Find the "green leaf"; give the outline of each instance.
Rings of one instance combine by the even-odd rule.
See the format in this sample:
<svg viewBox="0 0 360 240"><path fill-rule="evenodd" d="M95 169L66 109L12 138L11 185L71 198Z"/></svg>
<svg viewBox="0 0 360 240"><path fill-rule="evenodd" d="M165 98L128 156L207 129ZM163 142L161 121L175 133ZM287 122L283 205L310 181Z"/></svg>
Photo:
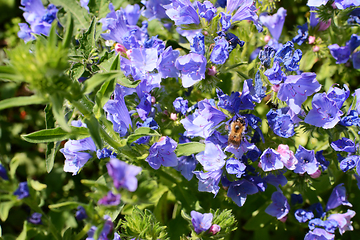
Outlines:
<svg viewBox="0 0 360 240"><path fill-rule="evenodd" d="M64 202L55 204L48 205L49 209L53 210L55 209L59 210L59 209L63 210L68 209L74 209L78 207L79 206L79 202L69 201L68 202Z"/></svg>
<svg viewBox="0 0 360 240"><path fill-rule="evenodd" d="M27 238L27 232L28 230L27 225L27 221L24 221L22 232L20 234L16 239L17 240L26 240Z"/></svg>
<svg viewBox="0 0 360 240"><path fill-rule="evenodd" d="M176 150L176 155L179 156L189 156L189 155L201 152L205 150L205 144L197 142L188 142L190 143L178 144Z"/></svg>
<svg viewBox="0 0 360 240"><path fill-rule="evenodd" d="M85 9L81 7L78 1L74 0L51 0L49 1L55 5L63 7L65 11L71 13L74 19L76 25L79 25L76 27L79 27L83 29L87 29L88 26L91 19L88 13Z"/></svg>
<svg viewBox="0 0 360 240"><path fill-rule="evenodd" d="M120 57L119 59L120 54L117 54L113 62L112 63L111 67L110 65L110 70L120 70Z"/></svg>
<svg viewBox="0 0 360 240"><path fill-rule="evenodd" d="M103 111L103 108L105 104L109 99L115 88L115 79L112 79L112 80L104 82L100 89L97 93L95 99L95 103L93 111L96 118L98 119L100 118Z"/></svg>
<svg viewBox="0 0 360 240"><path fill-rule="evenodd" d="M45 99L36 95L31 95L33 96L27 96L10 98L0 101L0 110L6 109L9 108L23 106L35 104L44 104L46 103Z"/></svg>
<svg viewBox="0 0 360 240"><path fill-rule="evenodd" d="M79 39L80 45L80 49L84 50L83 51L83 54L86 60L87 59L88 59L91 53L96 46L95 41L95 28L96 24L95 19L94 17L88 29L82 36L83 37Z"/></svg>
<svg viewBox="0 0 360 240"><path fill-rule="evenodd" d="M15 205L15 202L11 201L6 201L8 202L1 202L0 205L0 218L4 223L8 217L9 212L11 208Z"/></svg>
<svg viewBox="0 0 360 240"><path fill-rule="evenodd" d="M169 219L168 218L169 214L168 216L167 198L168 192L166 191L161 197L158 202L154 210L154 214L156 218L161 224L165 224L167 223Z"/></svg>
<svg viewBox="0 0 360 240"><path fill-rule="evenodd" d="M59 127L54 129L46 129L35 132L25 135L21 135L21 136L25 141L33 143L41 143L52 142L61 141L69 139L82 139L90 136L89 131L87 128L83 127L72 127L72 126L68 128L72 131L68 132Z"/></svg>
<svg viewBox="0 0 360 240"><path fill-rule="evenodd" d="M56 48L57 44L58 38L56 31L56 28L58 23L56 20L52 23L49 35L47 44L48 46L48 48Z"/></svg>
<svg viewBox="0 0 360 240"><path fill-rule="evenodd" d="M310 51L307 51L303 56L300 62L300 70L305 71L310 71L313 66L317 61L318 59L314 52Z"/></svg>
<svg viewBox="0 0 360 240"><path fill-rule="evenodd" d="M147 136L161 136L158 132L150 128L146 127L140 127L135 130L134 134L130 135L127 139L127 144L130 144L135 141L142 137Z"/></svg>
<svg viewBox="0 0 360 240"><path fill-rule="evenodd" d="M132 88L136 88L140 81L132 81L125 77L123 73L118 71L109 71L111 72L103 73L98 73L96 74L85 82L85 94L89 94L90 93L98 86L102 84L106 81L113 79L117 79L117 82L122 85L126 87Z"/></svg>
<svg viewBox="0 0 360 240"><path fill-rule="evenodd" d="M88 118L84 119L84 123L85 122L90 133L91 137L93 140L95 144L98 149L102 149L103 147L102 140L100 134L100 126L96 118L92 115L90 119L89 120Z"/></svg>
<svg viewBox="0 0 360 240"><path fill-rule="evenodd" d="M61 128L68 132L72 131L71 130L67 123L67 122L65 119L65 115L63 111L63 103L64 99L62 96L54 94L55 95L50 95L50 97L52 104L52 108L53 114L54 116Z"/></svg>
<svg viewBox="0 0 360 240"><path fill-rule="evenodd" d="M55 159L55 156L60 146L60 142L56 142L56 144L53 143L55 142L48 142L47 145L45 154L46 162L45 160L46 168L47 172L50 173L53 167ZM51 129L55 127L55 120L52 113L51 105L48 104L45 108L45 121L46 129Z"/></svg>
<svg viewBox="0 0 360 240"><path fill-rule="evenodd" d="M0 66L0 79L3 80L20 81L24 80L23 79L23 77L17 73L13 67L9 66Z"/></svg>
<svg viewBox="0 0 360 240"><path fill-rule="evenodd" d="M67 21L67 25L65 29L66 31L65 35L63 39L62 44L64 48L69 48L72 39L74 24L74 22L71 14L69 14L68 17Z"/></svg>

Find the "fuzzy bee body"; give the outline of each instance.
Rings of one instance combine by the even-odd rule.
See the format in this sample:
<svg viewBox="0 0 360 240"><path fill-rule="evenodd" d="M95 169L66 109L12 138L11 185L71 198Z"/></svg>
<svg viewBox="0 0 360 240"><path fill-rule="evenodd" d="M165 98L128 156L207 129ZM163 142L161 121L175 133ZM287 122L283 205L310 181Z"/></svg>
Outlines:
<svg viewBox="0 0 360 240"><path fill-rule="evenodd" d="M243 136L242 136L245 129L245 121L244 119L239 117L235 121L231 122L230 127L230 129L228 137L228 145L231 145L235 147L236 148L238 148L241 142Z"/></svg>

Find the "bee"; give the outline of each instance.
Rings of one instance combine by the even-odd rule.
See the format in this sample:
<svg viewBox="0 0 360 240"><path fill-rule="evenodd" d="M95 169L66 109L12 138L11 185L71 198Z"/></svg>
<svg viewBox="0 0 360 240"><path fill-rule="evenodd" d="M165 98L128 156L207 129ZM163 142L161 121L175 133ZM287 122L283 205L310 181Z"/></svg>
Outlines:
<svg viewBox="0 0 360 240"><path fill-rule="evenodd" d="M238 117L235 121L231 122L230 127L230 129L228 137L228 145L231 145L235 147L236 148L238 148L241 142L243 136L242 136L245 129L245 125L246 125L244 118Z"/></svg>

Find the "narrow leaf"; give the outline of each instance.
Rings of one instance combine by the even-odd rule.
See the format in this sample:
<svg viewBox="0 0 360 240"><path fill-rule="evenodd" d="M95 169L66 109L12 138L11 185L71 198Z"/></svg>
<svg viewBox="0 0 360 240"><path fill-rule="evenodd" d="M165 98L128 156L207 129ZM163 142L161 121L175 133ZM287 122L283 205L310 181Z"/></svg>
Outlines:
<svg viewBox="0 0 360 240"><path fill-rule="evenodd" d="M68 17L67 21L67 25L65 29L66 31L65 36L64 36L62 44L64 48L69 48L72 39L74 24L74 22L71 14L69 14Z"/></svg>
<svg viewBox="0 0 360 240"><path fill-rule="evenodd" d="M127 139L127 144L130 144L142 137L147 136L161 136L158 132L150 128L146 127L142 127L137 129L136 129L134 134L130 135Z"/></svg>
<svg viewBox="0 0 360 240"><path fill-rule="evenodd" d="M22 138L26 141L33 143L41 143L52 142L61 141L69 139L82 139L90 136L89 131L87 128L83 127L72 127L72 126L68 128L72 131L68 132L59 127L54 129L46 129L35 132L25 135L21 135Z"/></svg>
<svg viewBox="0 0 360 240"><path fill-rule="evenodd" d="M100 126L97 120L94 116L90 116L92 117L89 119L85 119L84 122L86 123L87 127L88 128L92 138L95 144L98 149L102 149L103 147L102 140L100 134Z"/></svg>
<svg viewBox="0 0 360 240"><path fill-rule="evenodd" d="M61 96L57 95L51 95L50 97L52 104L52 109L54 116L61 128L68 132L72 131L71 130L67 123L67 122L65 119L65 115L63 111L63 103L64 99Z"/></svg>
<svg viewBox="0 0 360 240"><path fill-rule="evenodd" d="M102 110L105 104L109 99L115 88L115 80L113 79L109 81L107 81L103 84L98 92L97 92L95 100L96 103L93 110L95 116L98 120L101 116Z"/></svg>
<svg viewBox="0 0 360 240"><path fill-rule="evenodd" d="M190 143L178 144L176 151L176 155L179 156L189 156L189 155L201 152L205 150L205 144L197 142L188 142Z"/></svg>
<svg viewBox="0 0 360 240"><path fill-rule="evenodd" d="M10 98L0 101L0 110L6 109L9 108L23 106L35 104L42 104L46 103L45 99L36 95L31 95L33 96L27 96Z"/></svg>
<svg viewBox="0 0 360 240"><path fill-rule="evenodd" d="M96 24L95 19L94 17L88 29L79 40L80 44L80 47L83 51L83 53L86 59L89 58L90 55L92 50L96 47L95 40L95 28Z"/></svg>

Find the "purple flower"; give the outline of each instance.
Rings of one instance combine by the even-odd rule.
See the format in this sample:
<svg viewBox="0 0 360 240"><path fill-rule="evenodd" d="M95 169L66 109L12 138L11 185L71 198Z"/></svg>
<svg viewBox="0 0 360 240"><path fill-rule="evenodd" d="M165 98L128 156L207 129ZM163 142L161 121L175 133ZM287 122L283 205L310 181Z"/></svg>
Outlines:
<svg viewBox="0 0 360 240"><path fill-rule="evenodd" d="M110 232L111 232L113 228L113 224L111 219L110 216L106 215L104 217L105 222L103 225L102 231L99 233L98 240L109 240L108 236ZM87 236L86 240L95 240L97 239L94 239L95 231L96 233L97 227L96 226L92 226L88 232L88 238ZM115 234L114 238L115 239L116 238L116 234Z"/></svg>
<svg viewBox="0 0 360 240"><path fill-rule="evenodd" d="M191 86L205 78L206 63L206 59L203 55L195 53L188 53L190 54L186 55L180 57L176 59L175 65L177 69L181 72L182 83L183 87L187 88Z"/></svg>
<svg viewBox="0 0 360 240"><path fill-rule="evenodd" d="M331 194L327 203L326 210L327 211L335 208L341 205L352 207L352 205L351 203L347 201L346 192L346 190L343 183L341 183L334 188Z"/></svg>
<svg viewBox="0 0 360 240"><path fill-rule="evenodd" d="M204 1L203 3L197 2L196 1L199 11L200 18L201 17L205 19L209 22L210 22L215 15L217 11L217 10L210 1Z"/></svg>
<svg viewBox="0 0 360 240"><path fill-rule="evenodd" d="M353 66L355 69L360 69L360 52L355 52L352 54L352 58Z"/></svg>
<svg viewBox="0 0 360 240"><path fill-rule="evenodd" d="M125 14L125 15L127 22L128 25L136 25L140 16L140 6L138 4L130 5L131 4L127 5L125 9L121 9Z"/></svg>
<svg viewBox="0 0 360 240"><path fill-rule="evenodd" d="M24 12L23 16L29 25L30 23L30 29L23 24L19 24L20 28L18 35L19 37L24 39L25 42L35 39L31 34L35 34L39 35L42 34L48 36L51 26L52 22L56 19L56 15L58 11L54 4L49 4L46 10L42 4L41 0L22 0L21 3L22 7L20 7Z"/></svg>
<svg viewBox="0 0 360 240"><path fill-rule="evenodd" d="M341 235L346 231L349 230L349 231L353 231L353 228L351 218L355 216L355 211L348 209L346 213L340 214L331 214L328 218L328 219L332 219L337 221L339 225L339 231Z"/></svg>
<svg viewBox="0 0 360 240"><path fill-rule="evenodd" d="M141 70L150 72L156 68L158 59L158 53L157 49L153 48L133 48L131 52L130 57L132 65Z"/></svg>
<svg viewBox="0 0 360 240"><path fill-rule="evenodd" d="M329 233L323 229L319 228L316 228L308 232L305 236L304 240L333 240L335 236L334 234Z"/></svg>
<svg viewBox="0 0 360 240"><path fill-rule="evenodd" d="M346 172L353 169L358 164L360 160L360 156L356 155L351 155L347 157L346 158L341 160L340 165L340 169L344 172ZM340 159L339 160L340 162ZM360 168L359 169L360 171Z"/></svg>
<svg viewBox="0 0 360 240"><path fill-rule="evenodd" d="M191 215L192 219L191 220L194 227L195 232L199 234L200 233L204 231L206 231L211 228L213 218L213 214L212 213L208 213L202 214L198 212L194 211L191 211Z"/></svg>
<svg viewBox="0 0 360 240"><path fill-rule="evenodd" d="M241 178L242 175L245 174L246 165L238 160L233 158L231 158L226 161L226 170L228 174L236 174L237 179L238 178Z"/></svg>
<svg viewBox="0 0 360 240"><path fill-rule="evenodd" d="M269 68L271 63L271 59L274 58L276 51L273 47L269 46L265 46L264 49L265 50L260 50L259 54L259 58L261 62L261 64L267 68Z"/></svg>
<svg viewBox="0 0 360 240"><path fill-rule="evenodd" d="M296 169L293 171L296 173L302 174L307 173L310 175L314 173L318 170L318 163L316 160L314 150L308 150L303 147L300 144L299 147L295 154L295 156L298 161L297 165L296 163Z"/></svg>
<svg viewBox="0 0 360 240"><path fill-rule="evenodd" d="M301 194L296 194L292 193L291 196L291 203L292 205L301 204L303 203L303 198Z"/></svg>
<svg viewBox="0 0 360 240"><path fill-rule="evenodd" d="M349 87L345 84L344 85L345 90L337 87L330 87L330 88L327 93L327 97L331 100L334 101L339 109L343 106L343 104L348 97L349 97L350 93Z"/></svg>
<svg viewBox="0 0 360 240"><path fill-rule="evenodd" d="M143 170L139 167L131 165L128 164L115 158L111 158L109 162L106 165L108 172L108 173L113 180L114 184L114 186L118 189L121 187L125 188L131 192L134 192L137 188L138 182L135 176Z"/></svg>
<svg viewBox="0 0 360 240"><path fill-rule="evenodd" d="M6 169L5 168L1 163L0 166L0 177L5 180L8 180L9 179L7 173Z"/></svg>
<svg viewBox="0 0 360 240"><path fill-rule="evenodd" d="M206 171L214 171L220 169L225 165L225 161L224 160L226 157L221 148L220 145L215 145L214 143L210 142L206 142L205 149L205 151L201 152L196 155L196 158Z"/></svg>
<svg viewBox="0 0 360 240"><path fill-rule="evenodd" d="M98 159L109 158L114 158L118 155L115 152L107 148L103 148L102 150L98 149L96 152L96 154L98 158Z"/></svg>
<svg viewBox="0 0 360 240"><path fill-rule="evenodd" d="M270 148L269 148L265 150L260 157L260 161L261 167L265 172L270 171L281 169L285 166L281 160L281 155L277 152L274 150Z"/></svg>
<svg viewBox="0 0 360 240"><path fill-rule="evenodd" d="M194 114L188 116L180 121L183 125L186 130L185 136L190 137L194 136L198 136L206 138L212 135L215 126L216 126L228 117L222 112L214 107L208 99L198 102L198 108Z"/></svg>
<svg viewBox="0 0 360 240"><path fill-rule="evenodd" d="M202 171L195 171L193 172L198 179L199 180L198 191L203 192L208 192L212 193L216 196L220 188L218 185L220 181L222 173L222 171L220 168L219 170L207 172L206 173Z"/></svg>
<svg viewBox="0 0 360 240"><path fill-rule="evenodd" d="M327 97L326 93L319 93L314 95L312 102L312 108L304 120L306 124L307 123L318 127L322 127L326 129L332 128L339 122L341 118L342 112L337 106L335 102L331 100Z"/></svg>
<svg viewBox="0 0 360 240"><path fill-rule="evenodd" d="M330 163L330 162L326 160L322 153L323 153L323 150L316 152L315 157L317 161L320 165L322 169L322 171L325 171L328 167Z"/></svg>
<svg viewBox="0 0 360 240"><path fill-rule="evenodd" d="M231 198L239 207L243 206L247 198L247 195L251 195L257 193L258 191L258 187L253 183L245 179L240 179L242 180L232 182L229 187L227 194L227 196Z"/></svg>
<svg viewBox="0 0 360 240"><path fill-rule="evenodd" d="M231 23L231 14L223 13L225 12L220 12L220 17L221 15L220 22L222 27L222 31L228 31L229 27L230 29Z"/></svg>
<svg viewBox="0 0 360 240"><path fill-rule="evenodd" d="M113 100L109 100L104 106L104 110L107 114L107 119L111 121L113 124L114 131L119 133L121 137L125 136L128 130L129 126L132 127L132 123L131 121L129 112L126 105L125 100L124 98L126 94L125 90L121 85L117 84L115 88L114 94L114 98Z"/></svg>
<svg viewBox="0 0 360 240"><path fill-rule="evenodd" d="M320 90L321 86L316 79L316 73L303 73L300 75L296 75L288 76L283 84L281 84L278 94L279 99L286 102L290 108L294 113L299 114L301 110L301 106L303 102L307 99L307 97Z"/></svg>
<svg viewBox="0 0 360 240"><path fill-rule="evenodd" d="M281 191L279 187L279 185L284 186L286 185L288 181L287 180L285 176L281 173L277 175L270 173L264 178L263 179L268 183L276 187L278 191Z"/></svg>
<svg viewBox="0 0 360 240"><path fill-rule="evenodd" d="M265 212L272 216L273 216L280 220L285 218L289 212L290 208L290 206L286 198L283 194L282 192L277 191L273 193L271 198L272 202L265 210Z"/></svg>
<svg viewBox="0 0 360 240"><path fill-rule="evenodd" d="M219 32L221 33L220 35L218 31L219 36L225 36L225 37L229 44L228 51L230 54L234 48L235 49L238 44L241 47L243 47L245 43L245 42L240 40L235 34L229 32L225 33L223 32Z"/></svg>
<svg viewBox="0 0 360 240"><path fill-rule="evenodd" d="M74 176L75 175L76 175L89 159L92 158L93 154L97 150L94 142L91 137L90 137L79 140L69 140L65 143L64 148L60 149L60 152L64 155L65 159L64 170L66 172L72 172ZM73 124L75 124L74 121Z"/></svg>
<svg viewBox="0 0 360 240"><path fill-rule="evenodd" d="M84 208L85 207L79 206L78 205L77 210L75 214L75 218L79 221L80 221L87 218L88 217Z"/></svg>
<svg viewBox="0 0 360 240"><path fill-rule="evenodd" d="M272 36L272 37L278 41L280 37L283 27L285 20L286 13L287 11L282 7L280 8L279 8L276 14L270 15L261 15L259 19L260 19L261 23L265 25L269 30Z"/></svg>
<svg viewBox="0 0 360 240"><path fill-rule="evenodd" d="M24 23L19 23L20 30L17 34L19 38L23 39L25 43L29 41L34 40L36 39L34 35L31 33L33 33L31 29L29 28L28 24Z"/></svg>
<svg viewBox="0 0 360 240"><path fill-rule="evenodd" d="M343 138L338 140L331 143L331 147L336 151L342 151L346 152L353 153L356 151L356 146L354 142L350 139L343 137Z"/></svg>
<svg viewBox="0 0 360 240"><path fill-rule="evenodd" d="M142 97L140 102L136 108L136 110L141 120L145 121L146 120L148 116L151 111L151 94L147 93L144 93L143 97Z"/></svg>
<svg viewBox="0 0 360 240"><path fill-rule="evenodd" d="M277 61L275 61L272 68L269 69L264 72L264 75L268 77L268 81L269 80L271 84L275 85L279 84L286 79L286 75L285 74L281 69L280 63Z"/></svg>
<svg viewBox="0 0 360 240"><path fill-rule="evenodd" d="M281 156L281 160L284 164L286 168L290 170L294 170L295 169L298 162L297 158L294 155L293 151L290 150L288 145L280 144L277 149L277 151L280 155Z"/></svg>
<svg viewBox="0 0 360 240"><path fill-rule="evenodd" d="M185 24L196 24L196 25L200 24L200 20L198 15L190 0L173 0L171 4L162 6L166 9L166 13L169 17L171 19L175 22L176 23L174 24L179 26Z"/></svg>
<svg viewBox="0 0 360 240"><path fill-rule="evenodd" d="M188 108L188 100L185 100L181 97L179 97L174 100L173 105L175 109L175 111L180 113L184 115L186 115Z"/></svg>
<svg viewBox="0 0 360 240"><path fill-rule="evenodd" d="M346 126L351 126L355 125L360 126L360 120L358 112L355 110L351 110L348 114L348 115L343 117L340 122L341 125Z"/></svg>
<svg viewBox="0 0 360 240"><path fill-rule="evenodd" d="M240 0L242 1L236 0L228 0L227 3L226 11L230 13L231 13L235 10L236 10L231 19L233 23L237 21L247 20L252 21L259 32L262 32L263 30L261 23L258 21L258 17L256 14L257 9L256 8L254 4L253 0Z"/></svg>
<svg viewBox="0 0 360 240"><path fill-rule="evenodd" d="M89 9L88 5L90 0L80 0L80 3L81 7L85 8L88 12L89 14Z"/></svg>
<svg viewBox="0 0 360 240"><path fill-rule="evenodd" d="M178 165L174 167L177 171L180 171L183 176L189 181L191 180L193 176L193 172L195 169L198 162L197 161L192 154L189 156L182 156L178 158Z"/></svg>
<svg viewBox="0 0 360 240"><path fill-rule="evenodd" d="M164 136L159 139L159 141L155 143L150 147L149 151L149 155L146 159L146 160L153 169L159 169L161 165L165 166L166 167L172 167L177 166L178 162L177 157L174 151L177 147L177 143L172 139L166 136Z"/></svg>
<svg viewBox="0 0 360 240"><path fill-rule="evenodd" d="M29 222L36 225L42 224L42 223L41 219L42 215L41 213L36 212L34 213L27 219L28 221Z"/></svg>
<svg viewBox="0 0 360 240"><path fill-rule="evenodd" d="M219 231L220 233L221 227L219 225L215 224L214 224L210 227L209 232L212 233L214 235L218 233Z"/></svg>
<svg viewBox="0 0 360 240"><path fill-rule="evenodd" d="M28 185L28 183L26 182L21 182L20 184L19 182L19 187L17 189L13 194L16 196L17 196L18 199L22 199L30 196Z"/></svg>
<svg viewBox="0 0 360 240"><path fill-rule="evenodd" d="M116 206L120 204L120 200L121 196L120 194L115 194L111 191L109 191L105 196L98 201L98 205L112 206Z"/></svg>
<svg viewBox="0 0 360 240"><path fill-rule="evenodd" d="M348 45L341 47L337 44L331 44L333 45L329 45L328 47L332 56L336 59L336 64L346 63L349 60L351 52L350 53L350 49Z"/></svg>
<svg viewBox="0 0 360 240"><path fill-rule="evenodd" d="M314 215L312 211L308 211L303 209L297 209L294 214L297 221L301 223L304 223L313 218L314 218Z"/></svg>
<svg viewBox="0 0 360 240"><path fill-rule="evenodd" d="M223 37L217 37L213 40L215 41L215 45L212 51L210 56L210 60L215 64L224 64L229 57L229 53L228 49L229 45L227 40Z"/></svg>
<svg viewBox="0 0 360 240"><path fill-rule="evenodd" d="M287 108L278 109L275 111L272 109L266 114L268 122L270 127L274 132L277 135L281 137L286 138L292 137L295 133L294 128L294 123L291 118L287 113L289 110L288 106Z"/></svg>

